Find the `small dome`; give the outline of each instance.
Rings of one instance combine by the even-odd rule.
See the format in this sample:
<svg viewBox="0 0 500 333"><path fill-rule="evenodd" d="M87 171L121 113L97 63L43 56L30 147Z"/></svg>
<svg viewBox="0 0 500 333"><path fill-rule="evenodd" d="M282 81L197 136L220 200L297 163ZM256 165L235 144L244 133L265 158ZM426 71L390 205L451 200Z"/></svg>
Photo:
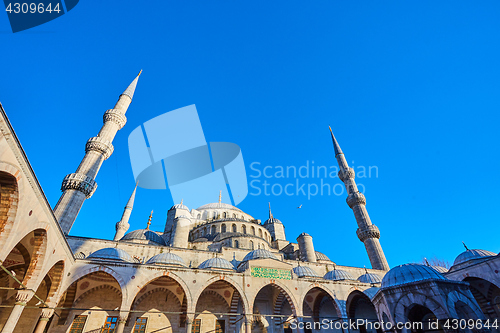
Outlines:
<svg viewBox="0 0 500 333"><path fill-rule="evenodd" d="M307 233L304 232L302 233L297 237L299 238L300 237L307 236L312 237Z"/></svg>
<svg viewBox="0 0 500 333"><path fill-rule="evenodd" d="M201 269L225 269L234 270L234 266L230 262L225 259L221 258L211 258L207 260L206 260L199 265L198 268Z"/></svg>
<svg viewBox="0 0 500 333"><path fill-rule="evenodd" d="M121 240L147 240L155 243L161 245L166 246L166 244L163 238L155 232L148 229L138 229L140 230L135 230L128 233L121 238Z"/></svg>
<svg viewBox="0 0 500 333"><path fill-rule="evenodd" d="M94 252L87 257L90 259L102 259L115 260L129 262L134 262L133 258L126 252L124 250L116 248L103 248L105 249L101 249Z"/></svg>
<svg viewBox="0 0 500 333"><path fill-rule="evenodd" d="M244 257L243 261L246 261L258 259L264 259L266 258L278 260L278 258L273 254L269 251L264 249L257 249L250 252Z"/></svg>
<svg viewBox="0 0 500 333"><path fill-rule="evenodd" d="M196 209L199 211L213 209L222 209L235 210L239 212L244 213L239 209L231 205L220 202L218 203L212 203L204 205Z"/></svg>
<svg viewBox="0 0 500 333"><path fill-rule="evenodd" d="M314 270L308 267L304 266L298 266L293 268L293 272L300 278L305 277L320 277Z"/></svg>
<svg viewBox="0 0 500 333"><path fill-rule="evenodd" d="M146 263L147 264L168 265L175 265L186 266L186 265L183 259L177 255L172 253L166 252L168 253L161 253L154 256L149 259Z"/></svg>
<svg viewBox="0 0 500 333"><path fill-rule="evenodd" d="M188 211L189 211L188 207L187 207L181 203L180 204L176 204L172 206L169 210L178 209L182 209Z"/></svg>
<svg viewBox="0 0 500 333"><path fill-rule="evenodd" d="M443 276L431 267L425 265L417 264L403 264L405 265L400 265L393 268L385 275L382 281L382 288L401 285L413 282L428 280L447 280Z"/></svg>
<svg viewBox="0 0 500 333"><path fill-rule="evenodd" d="M454 266L460 264L464 263L471 260L485 258L493 256L496 256L496 254L492 252L484 250L478 249L470 249L472 250L467 250L456 257L456 258L453 264Z"/></svg>
<svg viewBox="0 0 500 333"><path fill-rule="evenodd" d="M347 271L334 269L334 270L327 272L323 278L329 280L335 281L348 280L355 280L355 278L349 273Z"/></svg>
<svg viewBox="0 0 500 333"><path fill-rule="evenodd" d="M429 266L432 268L436 271L441 274L447 273L449 270L447 268L440 266Z"/></svg>
<svg viewBox="0 0 500 333"><path fill-rule="evenodd" d="M326 255L320 252L316 251L315 250L316 258L317 260L330 261L331 261Z"/></svg>
<svg viewBox="0 0 500 333"><path fill-rule="evenodd" d="M380 276L376 274L372 273L366 273L362 275L356 279L360 282L374 284L383 282Z"/></svg>
<svg viewBox="0 0 500 333"><path fill-rule="evenodd" d="M272 217L268 219L264 222L264 225L271 224L271 223L278 224L282 224L282 222L280 220L273 217Z"/></svg>

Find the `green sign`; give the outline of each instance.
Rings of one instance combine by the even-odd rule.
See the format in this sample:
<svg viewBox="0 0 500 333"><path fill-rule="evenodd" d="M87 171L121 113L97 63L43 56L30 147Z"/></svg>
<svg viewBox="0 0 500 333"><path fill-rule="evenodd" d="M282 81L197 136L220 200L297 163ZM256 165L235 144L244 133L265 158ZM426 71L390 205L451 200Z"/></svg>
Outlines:
<svg viewBox="0 0 500 333"><path fill-rule="evenodd" d="M278 279L287 280L291 280L291 271L289 270L277 269L272 268L256 267L251 267L251 276L263 278Z"/></svg>

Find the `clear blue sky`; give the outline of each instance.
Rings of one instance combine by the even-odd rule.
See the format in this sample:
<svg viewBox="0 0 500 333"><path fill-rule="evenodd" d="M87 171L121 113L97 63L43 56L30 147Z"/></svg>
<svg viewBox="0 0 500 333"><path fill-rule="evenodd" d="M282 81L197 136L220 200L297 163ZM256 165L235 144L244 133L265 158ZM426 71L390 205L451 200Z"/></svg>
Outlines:
<svg viewBox="0 0 500 333"><path fill-rule="evenodd" d="M500 3L496 1L321 1L295 1L82 1L70 12L52 22L12 35L6 13L0 14L0 37L3 61L0 97L49 201L54 206L60 195L60 183L65 174L74 172L84 154L85 140L96 135L102 124L102 114L111 107L140 69L144 70L127 116L128 124L115 136L115 152L104 164L97 178L99 186L94 196L86 202L70 234L111 239L114 234L114 227L134 186L127 145L128 133L145 121L173 109L196 103L207 141L236 142L241 148L249 176L256 173L249 168L252 162L275 166L329 165L335 163L328 127L330 123L350 164L378 167L378 177L357 180L366 187L367 209L382 234L381 243L391 266L434 256L451 261L463 250L461 240L471 247L500 252L498 240L499 165L498 146L500 98ZM362 243L356 238L356 221L345 201L345 193L340 196L248 196L238 207L259 219L266 220L268 200L272 202L274 215L285 223L288 239L293 241L304 230L313 236L316 248L341 265L370 265ZM131 220L131 230L145 227L150 210L154 208L153 229L162 231L168 209L173 203L168 191L139 190ZM283 185L296 179L269 179ZM341 183L337 178L325 180L333 185ZM220 189L214 189L214 203ZM299 179L312 184L318 180Z"/></svg>

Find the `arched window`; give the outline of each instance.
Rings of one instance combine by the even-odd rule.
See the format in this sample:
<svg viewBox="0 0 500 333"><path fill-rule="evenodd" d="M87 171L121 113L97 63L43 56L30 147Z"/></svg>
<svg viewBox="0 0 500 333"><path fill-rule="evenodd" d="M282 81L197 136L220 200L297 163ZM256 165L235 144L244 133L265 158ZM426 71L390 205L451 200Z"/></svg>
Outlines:
<svg viewBox="0 0 500 333"><path fill-rule="evenodd" d="M218 216L218 212L214 211L214 218L215 220Z"/></svg>
<svg viewBox="0 0 500 333"><path fill-rule="evenodd" d="M227 225L223 224L221 226L221 233L225 233L226 231L226 226Z"/></svg>
<svg viewBox="0 0 500 333"><path fill-rule="evenodd" d="M198 217L196 218L201 219L201 214L198 214Z"/></svg>
<svg viewBox="0 0 500 333"><path fill-rule="evenodd" d="M208 231L206 226L203 231L203 234L206 235L208 234Z"/></svg>
<svg viewBox="0 0 500 333"><path fill-rule="evenodd" d="M243 214L241 218L243 219L241 220L245 220L245 218Z"/></svg>
<svg viewBox="0 0 500 333"><path fill-rule="evenodd" d="M249 243L251 251L252 250L254 250L254 245L253 241L250 241Z"/></svg>
<svg viewBox="0 0 500 333"><path fill-rule="evenodd" d="M235 240L234 242L234 246L235 248L239 248L239 244L238 240Z"/></svg>
<svg viewBox="0 0 500 333"><path fill-rule="evenodd" d="M252 235L255 235L255 229L253 225L251 228L251 231Z"/></svg>
<svg viewBox="0 0 500 333"><path fill-rule="evenodd" d="M237 231L237 229L236 224L233 224L232 227L232 232L236 233Z"/></svg>
<svg viewBox="0 0 500 333"><path fill-rule="evenodd" d="M211 233L214 234L216 233L216 226L214 225L212 225L211 229Z"/></svg>
<svg viewBox="0 0 500 333"><path fill-rule="evenodd" d="M233 218L236 218L236 214L233 214Z"/></svg>
<svg viewBox="0 0 500 333"><path fill-rule="evenodd" d="M265 247L264 243L262 243L261 248L264 249L265 249Z"/></svg>
<svg viewBox="0 0 500 333"><path fill-rule="evenodd" d="M223 218L227 218L227 214L225 211L223 214Z"/></svg>
<svg viewBox="0 0 500 333"><path fill-rule="evenodd" d="M259 229L259 237L263 238L263 234L262 229Z"/></svg>
<svg viewBox="0 0 500 333"><path fill-rule="evenodd" d="M246 227L244 224L242 227L242 233L244 234L248 233L246 231Z"/></svg>
<svg viewBox="0 0 500 333"><path fill-rule="evenodd" d="M258 249L260 249L261 248L259 243L258 245Z"/></svg>

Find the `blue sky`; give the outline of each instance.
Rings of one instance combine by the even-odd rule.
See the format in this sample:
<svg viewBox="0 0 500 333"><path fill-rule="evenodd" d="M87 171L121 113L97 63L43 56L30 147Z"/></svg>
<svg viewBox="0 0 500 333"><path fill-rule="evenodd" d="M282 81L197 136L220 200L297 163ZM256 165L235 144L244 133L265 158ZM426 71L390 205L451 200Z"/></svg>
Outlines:
<svg viewBox="0 0 500 333"><path fill-rule="evenodd" d="M140 69L144 70L127 116L129 123L115 136L115 152L104 164L97 178L98 188L92 199L86 201L70 234L110 239L134 185L126 140L133 129L153 117L190 104L196 104L207 141L234 142L241 147L248 175L256 175L249 165L280 166L336 165L327 125L331 125L349 162L357 166L376 166L379 175L357 180L365 186L368 212L382 234L381 243L391 266L434 256L451 262L463 249L462 240L470 247L499 252L498 233L499 170L498 141L500 74L500 3L496 1L467 2L463 1L380 1L308 1L134 1L106 2L81 1L70 13L41 26L12 35L6 13L0 14L0 35L3 63L0 99L19 137L49 201L54 206L59 198L62 177L75 171L84 153L85 141L99 132L103 113L111 107ZM272 202L274 216L285 222L287 238L293 241L304 230L313 236L316 248L341 265L370 266L362 243L356 237L356 221L343 195L248 196L238 207L257 218L267 219L267 202ZM169 192L139 189L130 229L145 228L149 212L154 209L152 228L162 232L168 208L173 204ZM284 185L297 180L271 178L270 183ZM327 178L325 183L340 184L339 178ZM307 183L317 183L318 179L299 179ZM214 189L214 203L220 189Z"/></svg>

